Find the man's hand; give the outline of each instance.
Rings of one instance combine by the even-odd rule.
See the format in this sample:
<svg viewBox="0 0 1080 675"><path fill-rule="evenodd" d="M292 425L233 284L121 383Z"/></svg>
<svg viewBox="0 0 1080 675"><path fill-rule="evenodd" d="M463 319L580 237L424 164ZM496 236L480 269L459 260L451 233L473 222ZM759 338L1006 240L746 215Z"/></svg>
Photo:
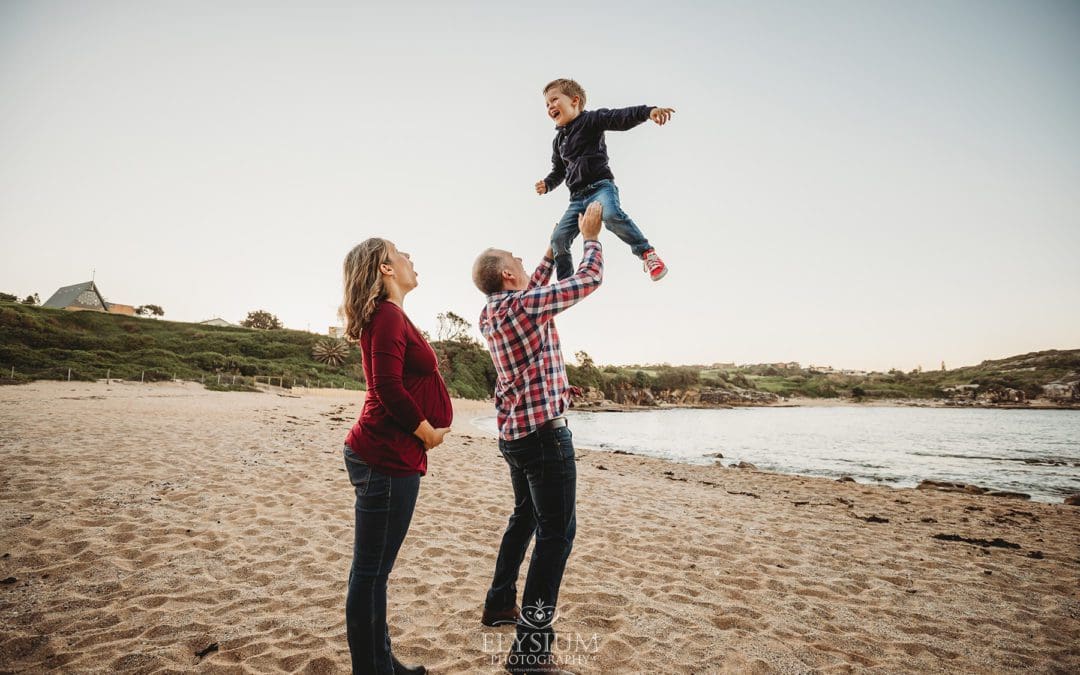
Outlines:
<svg viewBox="0 0 1080 675"><path fill-rule="evenodd" d="M582 235L584 240L597 240L601 228L602 220L602 204L598 201L594 201L588 205L584 214L579 215L578 224L579 230Z"/></svg>
<svg viewBox="0 0 1080 675"><path fill-rule="evenodd" d="M543 195L547 193L547 188L546 184L542 179L535 184L535 190L538 195Z"/></svg>
<svg viewBox="0 0 1080 675"><path fill-rule="evenodd" d="M654 107L650 112L650 119L656 123L656 124L661 126L668 122L675 111L673 108L668 108Z"/></svg>

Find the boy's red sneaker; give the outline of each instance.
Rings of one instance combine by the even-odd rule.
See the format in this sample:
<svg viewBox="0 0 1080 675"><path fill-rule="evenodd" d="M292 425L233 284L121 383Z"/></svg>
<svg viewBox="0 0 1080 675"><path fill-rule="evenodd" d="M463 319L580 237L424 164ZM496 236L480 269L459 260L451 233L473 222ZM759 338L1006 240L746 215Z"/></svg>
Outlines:
<svg viewBox="0 0 1080 675"><path fill-rule="evenodd" d="M653 281L658 281L666 275L668 270L665 264L656 253L654 249L648 249L642 256L644 263L644 270L648 272Z"/></svg>

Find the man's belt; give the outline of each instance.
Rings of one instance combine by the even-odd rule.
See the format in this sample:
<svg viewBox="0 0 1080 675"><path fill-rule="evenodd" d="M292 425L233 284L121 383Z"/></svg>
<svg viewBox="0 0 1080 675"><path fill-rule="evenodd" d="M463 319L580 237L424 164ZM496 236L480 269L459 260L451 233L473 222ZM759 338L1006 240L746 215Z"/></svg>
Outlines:
<svg viewBox="0 0 1080 675"><path fill-rule="evenodd" d="M566 427L568 423L566 418L562 416L551 419L541 426L541 429L556 429Z"/></svg>

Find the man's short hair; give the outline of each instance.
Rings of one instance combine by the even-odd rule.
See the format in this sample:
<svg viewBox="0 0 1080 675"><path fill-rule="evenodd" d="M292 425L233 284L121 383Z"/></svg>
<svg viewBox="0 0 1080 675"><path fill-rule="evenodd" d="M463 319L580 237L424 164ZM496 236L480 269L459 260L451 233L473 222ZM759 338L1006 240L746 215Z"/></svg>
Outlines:
<svg viewBox="0 0 1080 675"><path fill-rule="evenodd" d="M493 248L488 248L477 257L473 267L473 281L477 288L484 294L492 294L503 290L503 282L502 273L505 268L505 261L503 252Z"/></svg>
<svg viewBox="0 0 1080 675"><path fill-rule="evenodd" d="M546 94L549 90L557 87L565 95L572 98L575 96L579 97L581 109L585 109L586 99L586 93L582 86L573 79L561 78L549 82L543 89L541 93Z"/></svg>

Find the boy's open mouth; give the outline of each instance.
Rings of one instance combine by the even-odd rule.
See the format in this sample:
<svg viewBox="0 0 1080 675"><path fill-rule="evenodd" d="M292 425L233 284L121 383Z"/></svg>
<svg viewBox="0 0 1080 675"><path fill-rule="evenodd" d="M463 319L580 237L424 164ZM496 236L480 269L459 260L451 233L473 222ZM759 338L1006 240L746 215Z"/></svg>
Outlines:
<svg viewBox="0 0 1080 675"><path fill-rule="evenodd" d="M549 113L551 117L551 118L556 120L559 118L560 114L559 110L554 110Z"/></svg>

